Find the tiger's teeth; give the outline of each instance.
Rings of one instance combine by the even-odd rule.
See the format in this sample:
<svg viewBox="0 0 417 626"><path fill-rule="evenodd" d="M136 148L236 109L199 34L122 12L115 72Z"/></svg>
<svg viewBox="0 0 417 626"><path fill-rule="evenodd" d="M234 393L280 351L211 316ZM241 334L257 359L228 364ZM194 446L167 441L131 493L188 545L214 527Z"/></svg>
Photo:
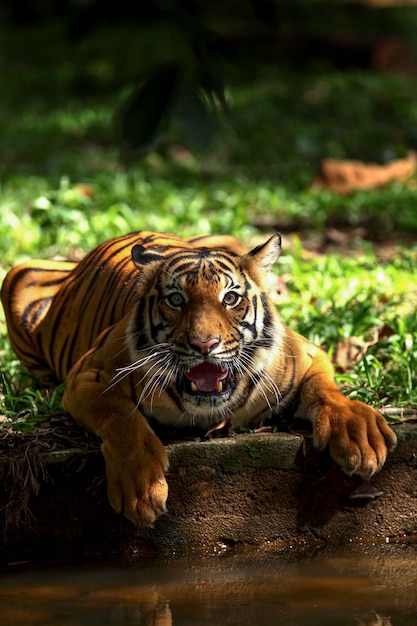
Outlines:
<svg viewBox="0 0 417 626"><path fill-rule="evenodd" d="M191 389L193 392L197 392L198 389L196 383L193 381L191 381Z"/></svg>
<svg viewBox="0 0 417 626"><path fill-rule="evenodd" d="M216 385L216 392L218 392L218 393L222 391L223 387L223 385L222 381L218 381Z"/></svg>

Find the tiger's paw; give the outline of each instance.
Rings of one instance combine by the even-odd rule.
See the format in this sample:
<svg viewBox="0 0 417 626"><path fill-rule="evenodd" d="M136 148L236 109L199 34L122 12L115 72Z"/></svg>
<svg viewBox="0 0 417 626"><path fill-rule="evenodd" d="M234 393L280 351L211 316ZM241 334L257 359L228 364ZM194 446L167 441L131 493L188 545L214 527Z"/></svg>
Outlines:
<svg viewBox="0 0 417 626"><path fill-rule="evenodd" d="M166 502L168 495L168 487L165 475L168 465L168 459L164 447L157 437L153 435L138 449L131 450L127 453L113 449L107 441L103 443L102 449L106 464L107 490L109 501L116 513L123 513L136 527L152 527L157 518L167 511Z"/></svg>
<svg viewBox="0 0 417 626"><path fill-rule="evenodd" d="M323 449L328 445L331 456L341 467L345 473L349 475L356 474L364 478L369 478L381 469L387 457L387 453L395 447L397 439L395 434L388 425L382 415L369 406L361 402L343 398L336 403L323 406L313 426L314 443L319 449Z"/></svg>

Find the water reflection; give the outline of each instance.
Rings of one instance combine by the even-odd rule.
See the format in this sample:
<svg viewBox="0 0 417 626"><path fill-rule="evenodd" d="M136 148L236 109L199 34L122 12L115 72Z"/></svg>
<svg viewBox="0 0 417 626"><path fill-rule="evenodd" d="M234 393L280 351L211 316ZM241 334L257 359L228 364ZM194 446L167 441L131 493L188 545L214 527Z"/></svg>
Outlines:
<svg viewBox="0 0 417 626"><path fill-rule="evenodd" d="M9 568L0 578L0 623L33 626L90 626L94 625L159 626L241 626L336 626L414 626L417 622L417 574L415 546L382 546L363 550L359 556L351 551L337 554L320 553L313 558L291 558L287 552L258 554L235 552L227 552L221 556L200 558L160 558L147 563L137 562L117 567L101 566L42 570Z"/></svg>
<svg viewBox="0 0 417 626"><path fill-rule="evenodd" d="M369 613L371 614L364 615L358 618L358 626L390 626L391 624L390 619L376 613L376 612Z"/></svg>

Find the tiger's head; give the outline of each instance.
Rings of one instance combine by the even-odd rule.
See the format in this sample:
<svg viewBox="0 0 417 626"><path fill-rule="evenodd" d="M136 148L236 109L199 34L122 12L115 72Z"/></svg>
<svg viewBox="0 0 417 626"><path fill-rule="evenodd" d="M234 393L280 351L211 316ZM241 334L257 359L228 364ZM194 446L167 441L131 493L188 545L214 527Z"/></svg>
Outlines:
<svg viewBox="0 0 417 626"><path fill-rule="evenodd" d="M194 424L203 425L222 419L261 392L267 403L277 404L279 392L272 380L266 380L265 372L279 349L283 339L283 326L267 294L265 276L281 253L280 235L274 236L242 257L223 249L199 248L185 248L162 254L158 250L137 245L132 248L133 261L139 269L138 301L128 327L128 341L131 360L128 370L137 373L140 388L138 404L157 402L163 391L167 392L181 414L190 416Z"/></svg>

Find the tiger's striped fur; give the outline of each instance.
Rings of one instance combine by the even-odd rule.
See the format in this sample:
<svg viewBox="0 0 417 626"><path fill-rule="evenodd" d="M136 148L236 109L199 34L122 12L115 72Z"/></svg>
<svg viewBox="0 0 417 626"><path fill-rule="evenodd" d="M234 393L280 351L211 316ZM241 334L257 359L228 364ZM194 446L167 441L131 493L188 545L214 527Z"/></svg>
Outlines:
<svg viewBox="0 0 417 626"><path fill-rule="evenodd" d="M250 252L232 236L201 237L182 240L173 235L142 231L107 241L88 254L80 263L39 261L19 265L7 275L1 292L12 344L21 361L45 384L66 381L63 405L80 425L102 437L110 501L115 510L123 513L137 525L149 525L165 510L167 457L163 446L148 424L151 418L164 425L209 428L229 417L240 428L260 422L273 413L281 414L286 407L312 421L315 444L321 449L328 445L332 456L347 473L357 473L367 478L382 467L388 450L395 446L395 436L382 417L368 405L346 399L335 386L332 365L322 350L285 326L268 295L265 276L280 254L280 236L276 235Z"/></svg>

